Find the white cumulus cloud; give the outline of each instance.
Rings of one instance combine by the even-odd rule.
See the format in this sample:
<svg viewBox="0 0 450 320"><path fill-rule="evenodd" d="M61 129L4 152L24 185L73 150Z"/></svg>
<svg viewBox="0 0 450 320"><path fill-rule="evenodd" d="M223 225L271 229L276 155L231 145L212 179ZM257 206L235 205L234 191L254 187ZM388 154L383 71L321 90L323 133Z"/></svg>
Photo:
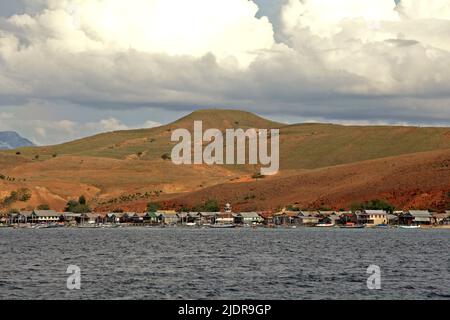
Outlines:
<svg viewBox="0 0 450 320"><path fill-rule="evenodd" d="M334 121L352 123L393 123L450 124L450 4L448 0L402 0L399 4L392 0L287 0L280 3L281 14L275 36L271 21L265 17L257 17L258 6L251 0L27 0L26 13L0 20L0 107L11 113L12 105L23 106L30 101L46 101L48 111L36 114L35 127L45 128L46 134L37 134L35 140L50 141L51 133L56 130L68 138L78 134L81 121L66 115L56 119L51 110L67 105L79 105L96 111L105 109L105 113L91 121L87 110L83 130L86 134L99 130L118 130L133 127L138 123L147 128L157 124L136 119L130 122L111 115L106 111L148 108L177 112L204 107L228 107L245 109L265 114L280 114L289 119Z"/></svg>

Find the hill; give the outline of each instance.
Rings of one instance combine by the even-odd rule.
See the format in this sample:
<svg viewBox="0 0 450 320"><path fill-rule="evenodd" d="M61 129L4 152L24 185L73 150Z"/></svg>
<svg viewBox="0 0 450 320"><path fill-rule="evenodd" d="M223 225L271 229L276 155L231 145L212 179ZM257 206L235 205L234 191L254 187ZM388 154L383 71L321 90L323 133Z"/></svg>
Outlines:
<svg viewBox="0 0 450 320"><path fill-rule="evenodd" d="M184 195L178 195L162 203L164 207L176 209L195 206L209 199L215 199L222 205L228 202L233 203L233 208L237 210L249 211L256 210L278 210L288 205L294 205L304 209L348 209L354 203L379 199L387 200L398 208L448 209L450 205L450 149L442 150L364 161L356 163L310 170L274 179L264 179L250 182L218 185Z"/></svg>
<svg viewBox="0 0 450 320"><path fill-rule="evenodd" d="M4 132L0 132L0 150L4 150L13 149L21 147L34 146L34 144L30 141L28 139L24 138L17 133L12 131L6 131Z"/></svg>
<svg viewBox="0 0 450 320"><path fill-rule="evenodd" d="M203 192L222 199L221 190L223 195L230 196L230 201L239 201L225 190L252 188L254 183L264 185L270 190L273 180L292 186L307 181L317 181L318 177L324 177L316 184L330 187L319 188L320 193L311 192L311 198L305 198L305 203L311 204L339 193L327 181L333 178L339 170L360 168L359 180L376 173L388 180L388 174L396 176L389 168L393 165L399 165L409 159L417 161L417 170L427 168L418 164L429 159L422 155L440 151L445 152L450 149L450 128L391 127L387 126L345 126L329 124L303 124L287 125L271 121L247 112L232 110L201 110L192 113L174 122L157 128L109 132L54 146L20 148L0 152L0 175L9 176L9 180L0 180L0 199L18 188L29 188L32 192L32 198L26 203L17 203L13 206L21 208L49 202L55 209L62 209L67 200L85 194L94 207L105 209L139 206L149 201L165 202L170 205L183 202L184 195L198 200ZM164 160L162 156L171 152L174 143L170 141L172 131L178 128L192 129L194 120L203 120L204 129L215 128L222 130L229 128L280 128L280 172L277 176L254 182L252 175L259 169L254 165L237 166L175 165L169 160ZM306 189L291 193L292 199L288 197L289 189L277 188L272 188L279 191L278 195L271 194L271 198L280 200L268 202L260 199L259 204L270 207L301 198L300 194L309 194ZM330 204L343 205L351 200L363 197L357 184L349 184L348 189L355 197L342 194L342 200L330 200ZM415 175L423 179L440 181L437 170ZM424 182L411 179L411 189L421 190ZM373 173L370 160L380 161L375 163L378 171ZM388 183L379 190L391 190ZM403 171L407 179L414 173ZM378 190L368 189L377 194L383 194ZM325 172L330 172L330 178L326 177Z"/></svg>

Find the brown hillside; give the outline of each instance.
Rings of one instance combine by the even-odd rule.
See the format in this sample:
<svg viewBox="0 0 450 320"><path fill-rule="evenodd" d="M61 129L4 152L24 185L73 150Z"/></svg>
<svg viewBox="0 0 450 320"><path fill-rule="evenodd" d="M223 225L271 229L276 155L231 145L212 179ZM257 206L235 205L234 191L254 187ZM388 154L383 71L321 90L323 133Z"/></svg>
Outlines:
<svg viewBox="0 0 450 320"><path fill-rule="evenodd" d="M286 177L243 183L217 185L200 191L179 196L163 203L167 208L178 208L184 206L194 206L208 199L217 199L222 205L227 202L231 202L236 210L276 210L291 203L303 208L317 209L325 207L335 209L348 208L354 202L366 201L374 199L384 199L394 204L399 208L446 208L450 203L450 150L444 150L366 161L354 164L350 164L313 170Z"/></svg>
<svg viewBox="0 0 450 320"><path fill-rule="evenodd" d="M248 112L233 110L211 110L199 110L167 125L156 128L105 133L54 146L24 148L0 152L0 174L10 179L0 179L0 201L17 188L29 188L32 192L32 198L26 203L14 203L11 207L18 208L32 207L43 203L50 204L53 209L62 210L66 202L83 194L87 196L92 206L104 210L119 208L138 208L144 210L147 202L152 201L164 202L171 206L198 202L209 197L232 202L243 208L271 208L297 202L303 205L345 207L355 199L382 197L391 199L399 205L413 206L432 205L442 205L446 184L438 183L448 176L434 168L426 165L441 153L431 151L443 150L444 155L450 148L450 128L387 127L379 126L344 126L328 124L308 124L286 125L268 120ZM195 120L202 120L204 129L215 128L222 130L229 128L280 128L280 157L281 171L277 176L254 182L251 176L260 169L254 165L205 166L176 166L169 160L163 160L161 156L170 154L174 143L170 141L173 130L180 128L192 129ZM411 170L404 169L409 165Z"/></svg>

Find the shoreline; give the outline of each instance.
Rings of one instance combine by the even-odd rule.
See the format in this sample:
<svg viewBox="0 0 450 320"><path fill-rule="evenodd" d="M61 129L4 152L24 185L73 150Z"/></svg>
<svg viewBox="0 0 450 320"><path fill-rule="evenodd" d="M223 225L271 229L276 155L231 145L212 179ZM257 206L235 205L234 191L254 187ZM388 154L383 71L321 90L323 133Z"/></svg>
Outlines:
<svg viewBox="0 0 450 320"><path fill-rule="evenodd" d="M13 230L22 229L30 230L47 229L125 229L178 229L193 230L216 229L206 225L191 226L181 225L133 225L127 224L105 225L80 225L76 226L54 225L49 225L41 224L39 225L0 225L0 230L5 229L15 229ZM264 229L275 230L280 229L285 230L294 229L311 229L324 230L349 229L338 225L331 227L324 228L319 226L294 226L296 225L286 226L282 225L276 226L259 225L255 226L245 225L236 225L233 227L224 229L240 229L249 230ZM426 226L422 225L418 228L414 228L414 230L450 230L450 225L432 226ZM373 226L365 226L358 229L377 230L387 230L398 229L403 230L402 226L396 225L380 228Z"/></svg>

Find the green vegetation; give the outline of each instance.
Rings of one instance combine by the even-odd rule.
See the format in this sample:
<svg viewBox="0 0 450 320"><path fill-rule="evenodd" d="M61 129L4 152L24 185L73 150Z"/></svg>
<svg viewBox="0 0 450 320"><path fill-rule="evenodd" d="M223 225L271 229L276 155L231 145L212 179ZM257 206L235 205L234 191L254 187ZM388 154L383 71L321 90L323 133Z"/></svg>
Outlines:
<svg viewBox="0 0 450 320"><path fill-rule="evenodd" d="M355 203L351 205L351 209L353 212L359 210L385 210L386 212L393 213L395 209L395 206L386 201L375 199L376 200L372 200L365 202L359 203Z"/></svg>
<svg viewBox="0 0 450 320"><path fill-rule="evenodd" d="M204 203L196 205L192 207L187 206L185 205L181 207L178 211L179 212L218 212L220 211L220 207L217 200L211 199L210 200L206 200Z"/></svg>
<svg viewBox="0 0 450 320"><path fill-rule="evenodd" d="M169 153L165 153L160 157L164 160L171 160L171 157Z"/></svg>
<svg viewBox="0 0 450 320"><path fill-rule="evenodd" d="M150 202L147 205L147 212L156 212L160 209L160 205L156 203Z"/></svg>
<svg viewBox="0 0 450 320"><path fill-rule="evenodd" d="M155 190L153 191L146 191L145 193L137 192L133 194L124 195L120 195L122 196L110 199L106 200L108 201L99 202L99 205L103 205L118 204L123 203L130 202L142 199L148 199L154 197L159 197L162 192L164 191L160 190Z"/></svg>
<svg viewBox="0 0 450 320"><path fill-rule="evenodd" d="M301 211L299 207L291 205L288 205L286 208L287 211L294 211L298 212L296 211Z"/></svg>
<svg viewBox="0 0 450 320"><path fill-rule="evenodd" d="M11 191L9 196L5 197L0 203L1 208L2 207L7 207L11 205L16 202L27 202L31 197L31 192L29 189L25 188L21 188L15 191Z"/></svg>
<svg viewBox="0 0 450 320"><path fill-rule="evenodd" d="M146 160L169 159L173 144L170 140L170 133L166 129L185 128L192 128L193 120L202 120L204 129L209 128L217 128L222 130L238 123L240 128L280 128L281 137L280 151L281 169L312 169L385 157L450 148L449 128L394 127L380 126L345 126L326 124L307 124L285 125L267 120L250 113L236 110L200 110L166 126L148 129L120 131L106 133L54 146L23 148L12 151L1 151L4 154L20 152L21 157L29 159L39 155L37 159L42 160L50 159L55 153L59 157L64 155L89 156L119 159L124 159L131 155L135 155L142 152L142 159ZM242 166L229 166L241 170ZM261 178L255 175L255 179Z"/></svg>
<svg viewBox="0 0 450 320"><path fill-rule="evenodd" d="M197 207L195 211L199 211L199 212L203 211L208 212L216 212L220 211L220 208L217 200L209 199L211 200L206 200L202 205L198 206Z"/></svg>
<svg viewBox="0 0 450 320"><path fill-rule="evenodd" d="M84 196L80 196L78 200L79 201L74 200L70 200L67 204L65 210L65 212L82 213L87 213L91 211L91 210L87 204L86 200Z"/></svg>
<svg viewBox="0 0 450 320"><path fill-rule="evenodd" d="M50 206L47 204L41 204L37 206L37 210L50 210Z"/></svg>

